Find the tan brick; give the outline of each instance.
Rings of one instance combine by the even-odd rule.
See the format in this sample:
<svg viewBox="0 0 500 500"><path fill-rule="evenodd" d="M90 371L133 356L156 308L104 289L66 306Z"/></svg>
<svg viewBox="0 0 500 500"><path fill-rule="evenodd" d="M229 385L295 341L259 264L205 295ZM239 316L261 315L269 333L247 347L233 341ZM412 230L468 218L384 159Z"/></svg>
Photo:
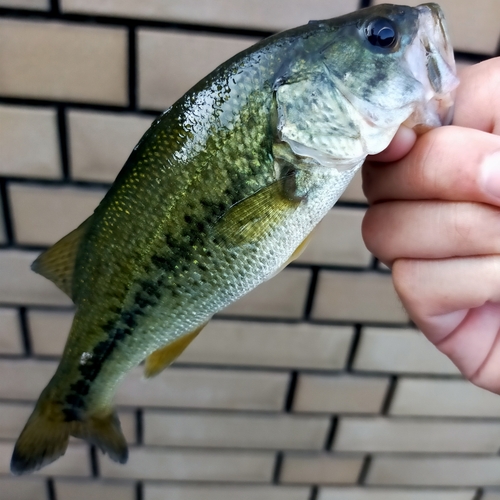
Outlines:
<svg viewBox="0 0 500 500"><path fill-rule="evenodd" d="M11 250L0 250L0 302L10 304L19 304L24 305L28 304L47 305L67 305L71 304L71 300L53 284L49 281L41 276L33 272L30 268L31 264L39 254L38 252Z"/></svg>
<svg viewBox="0 0 500 500"><path fill-rule="evenodd" d="M287 453L284 457L280 477L280 482L285 483L308 484L347 484L356 483L360 473L363 462L363 457L341 457L323 453L319 454L293 453Z"/></svg>
<svg viewBox="0 0 500 500"><path fill-rule="evenodd" d="M362 180L361 169L357 172L340 198L340 202L345 202L368 203L362 189Z"/></svg>
<svg viewBox="0 0 500 500"><path fill-rule="evenodd" d="M288 374L250 371L210 370L202 370L171 368L163 372L153 379L145 380L142 374L142 367L138 367L130 372L118 389L116 399L117 404L132 406L159 406L189 408L223 409L246 410L267 410L274 411L282 409L288 384Z"/></svg>
<svg viewBox="0 0 500 500"><path fill-rule="evenodd" d="M131 482L119 482L103 481L99 480L90 482L88 481L80 481L59 479L55 481L56 500L135 500L136 496L136 491L135 484Z"/></svg>
<svg viewBox="0 0 500 500"><path fill-rule="evenodd" d="M2 70L0 77L0 93L8 96L47 99L59 99L120 105L127 105L127 32L124 28L87 26L54 22L43 22L5 19L0 22L0 66Z"/></svg>
<svg viewBox="0 0 500 500"><path fill-rule="evenodd" d="M0 478L0 490L2 493L2 500L49 500L47 494L47 489L45 479L39 478L28 478L25 476L21 477L4 477Z"/></svg>
<svg viewBox="0 0 500 500"><path fill-rule="evenodd" d="M99 455L99 460L101 473L104 478L180 480L251 482L269 482L272 476L275 458L275 454L270 452L205 451L191 450L166 450L151 448L131 448L128 462L124 465L111 462L107 456Z"/></svg>
<svg viewBox="0 0 500 500"><path fill-rule="evenodd" d="M293 27L306 23L311 19L322 19L334 17L355 10L358 5L357 0L290 0L253 0L250 4L241 1L221 0L209 0L202 3L192 0L185 0L181 2L167 2L160 0L143 0L139 2L132 0L125 0L104 2L97 0L62 0L62 10L69 12L92 13L120 16L159 19L187 23L208 24L267 30L279 30Z"/></svg>
<svg viewBox="0 0 500 500"><path fill-rule="evenodd" d="M179 359L179 363L200 363L301 368L328 369L341 369L345 366L353 334L353 328L309 324L303 323L294 324L212 320Z"/></svg>
<svg viewBox="0 0 500 500"><path fill-rule="evenodd" d="M22 354L24 350L18 312L16 309L0 308L0 354Z"/></svg>
<svg viewBox="0 0 500 500"><path fill-rule="evenodd" d="M402 456L392 457L383 457L375 456L367 475L366 483L370 485L441 486L455 487L460 486L500 486L500 457L431 457L427 456L415 457L406 457Z"/></svg>
<svg viewBox="0 0 500 500"><path fill-rule="evenodd" d="M170 106L197 82L230 57L255 43L259 39L204 34L168 32L148 29L141 29L138 33L139 83L139 101L142 108L163 110Z"/></svg>
<svg viewBox="0 0 500 500"><path fill-rule="evenodd" d="M90 454L88 446L84 445L70 445L67 450L64 456L35 473L38 476L63 476L86 477L90 477ZM10 473L10 462L12 453L14 446L14 441L9 442L0 442L0 474L5 475Z"/></svg>
<svg viewBox="0 0 500 500"><path fill-rule="evenodd" d="M54 109L1 105L0 110L0 173L3 175L19 177L55 178L60 178L62 174L60 160L56 113Z"/></svg>
<svg viewBox="0 0 500 500"><path fill-rule="evenodd" d="M9 193L13 215L13 222L15 239L19 244L51 245L80 225L86 218L90 216L105 194L104 190L86 189L62 186L33 186L22 184L9 184Z"/></svg>
<svg viewBox="0 0 500 500"><path fill-rule="evenodd" d="M390 415L440 416L475 417L500 417L500 398L496 395L473 385L469 382L462 380L452 380L418 379L404 378L399 380L390 409Z"/></svg>
<svg viewBox="0 0 500 500"><path fill-rule="evenodd" d="M490 453L495 454L500 448L500 422L484 422L424 419L368 418L341 418L336 434L334 446L334 451L365 452L415 452L448 453Z"/></svg>
<svg viewBox="0 0 500 500"><path fill-rule="evenodd" d="M361 209L349 208L333 208L314 231L312 240L297 261L312 264L340 265L365 267L370 264L372 256L365 246L361 234L361 224L365 211Z"/></svg>
<svg viewBox="0 0 500 500"><path fill-rule="evenodd" d="M420 331L410 329L374 328L363 328L353 367L357 370L377 372L408 373L449 374L460 375L459 371L448 358L434 347Z"/></svg>
<svg viewBox="0 0 500 500"><path fill-rule="evenodd" d="M303 487L261 486L233 486L227 485L223 486L201 485L182 485L146 483L144 487L144 500L178 500L255 500L259 499L266 500L308 500L310 493L309 488Z"/></svg>
<svg viewBox="0 0 500 500"><path fill-rule="evenodd" d="M250 415L213 413L203 414L198 413L146 411L144 415L144 441L146 445L186 446L195 447L217 447L271 449L322 449L325 441L330 422L329 417L302 417L286 415Z"/></svg>
<svg viewBox="0 0 500 500"><path fill-rule="evenodd" d="M326 375L316 375L300 374L293 403L293 411L306 412L352 413L377 413L381 410L388 386L388 379L384 377L355 377L347 375L334 376Z"/></svg>
<svg viewBox="0 0 500 500"><path fill-rule="evenodd" d="M325 488L321 488L318 496L318 500L474 500L476 491L471 489L468 490L460 489L446 491L425 489L424 490L414 489L395 489L373 488L349 488L345 487L337 488Z"/></svg>
<svg viewBox="0 0 500 500"><path fill-rule="evenodd" d="M68 113L71 175L74 179L81 180L105 182L112 182L122 167L135 146L144 133L150 126L153 118L121 113L104 113L89 111L79 111L73 110Z"/></svg>
<svg viewBox="0 0 500 500"><path fill-rule="evenodd" d="M50 0L0 0L0 7L22 8L38 10L48 10L50 7Z"/></svg>
<svg viewBox="0 0 500 500"><path fill-rule="evenodd" d="M0 385L0 399L9 399L35 401L54 373L57 365L54 361L41 361L30 359L15 360L3 359L0 362L0 379L2 382Z"/></svg>
<svg viewBox="0 0 500 500"><path fill-rule="evenodd" d="M270 280L263 283L249 293L241 299L232 304L222 311L221 314L253 317L298 319L302 318L306 302L310 278L310 271L305 269L286 269Z"/></svg>
<svg viewBox="0 0 500 500"><path fill-rule="evenodd" d="M27 315L33 353L40 355L58 356L61 355L71 326L74 314L72 310L62 311L54 311L30 309Z"/></svg>
<svg viewBox="0 0 500 500"><path fill-rule="evenodd" d="M444 11L452 43L455 49L460 51L484 53L493 55L497 49L497 45L500 33L500 29L497 21L500 17L500 4L495 0L480 0L473 2L466 0L440 0L439 3ZM393 2L397 4L403 4L414 6L421 4L420 0L406 0ZM385 3L385 0L375 0L374 4Z"/></svg>
<svg viewBox="0 0 500 500"><path fill-rule="evenodd" d="M317 288L312 313L313 319L330 320L340 320L394 323L407 323L407 316L399 300L393 287L391 277L385 274L373 272L357 273L326 271L319 272Z"/></svg>

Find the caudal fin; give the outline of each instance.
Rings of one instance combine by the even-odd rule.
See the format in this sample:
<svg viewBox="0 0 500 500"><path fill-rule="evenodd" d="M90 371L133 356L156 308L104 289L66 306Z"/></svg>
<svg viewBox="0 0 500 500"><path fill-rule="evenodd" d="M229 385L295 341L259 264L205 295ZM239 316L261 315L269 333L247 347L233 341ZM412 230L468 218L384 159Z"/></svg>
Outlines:
<svg viewBox="0 0 500 500"><path fill-rule="evenodd" d="M120 422L115 412L111 411L104 415L97 415L91 416L83 421L74 423L71 433L74 437L84 439L100 448L103 453L107 453L112 460L123 464L127 462L128 456L128 449L127 444L122 432Z"/></svg>
<svg viewBox="0 0 500 500"><path fill-rule="evenodd" d="M97 446L113 460L124 464L128 457L128 448L122 432L119 420L115 413L111 411L105 415L90 416L80 421L74 421L66 422L58 405L51 402L46 401L38 403L20 435L16 443L11 460L11 472L16 475L31 473L51 463L64 454L67 448L70 435L84 439Z"/></svg>
<svg viewBox="0 0 500 500"><path fill-rule="evenodd" d="M33 472L47 465L55 460L65 453L68 444L70 425L63 422L59 419L54 419L46 405L41 410L38 404L30 417L16 443L11 460L11 472L16 475Z"/></svg>

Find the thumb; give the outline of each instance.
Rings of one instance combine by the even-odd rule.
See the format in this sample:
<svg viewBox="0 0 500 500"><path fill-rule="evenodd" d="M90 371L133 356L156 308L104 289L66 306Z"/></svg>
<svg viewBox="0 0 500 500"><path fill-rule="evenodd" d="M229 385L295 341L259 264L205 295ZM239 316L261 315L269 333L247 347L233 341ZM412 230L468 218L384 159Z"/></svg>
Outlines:
<svg viewBox="0 0 500 500"><path fill-rule="evenodd" d="M417 136L414 130L402 125L398 130L395 136L387 148L379 154L366 157L368 161L377 162L391 162L396 161L404 157L411 149L416 142Z"/></svg>

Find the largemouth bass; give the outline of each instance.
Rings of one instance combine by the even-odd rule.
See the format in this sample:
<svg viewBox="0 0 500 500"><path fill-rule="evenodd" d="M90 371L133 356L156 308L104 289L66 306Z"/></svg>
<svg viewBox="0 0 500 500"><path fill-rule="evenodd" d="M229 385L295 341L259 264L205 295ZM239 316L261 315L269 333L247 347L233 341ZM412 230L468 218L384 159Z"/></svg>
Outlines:
<svg viewBox="0 0 500 500"><path fill-rule="evenodd" d="M451 93L457 84L452 48L447 36L442 13L436 4L427 4L415 8L387 5L365 9L336 19L317 21L270 37L228 60L197 84L158 118L137 145L108 193L89 219L43 254L33 263L33 270L50 279L75 302L76 313L59 367L40 397L15 446L11 464L12 473L21 474L37 470L65 453L70 435L89 440L116 461L126 463L128 450L111 402L116 388L127 372L145 359L145 376L154 376L170 364L192 341L209 319L217 312L278 272L299 253L312 230L332 207L367 156L384 150L401 124L428 129L442 124L452 103Z"/></svg>

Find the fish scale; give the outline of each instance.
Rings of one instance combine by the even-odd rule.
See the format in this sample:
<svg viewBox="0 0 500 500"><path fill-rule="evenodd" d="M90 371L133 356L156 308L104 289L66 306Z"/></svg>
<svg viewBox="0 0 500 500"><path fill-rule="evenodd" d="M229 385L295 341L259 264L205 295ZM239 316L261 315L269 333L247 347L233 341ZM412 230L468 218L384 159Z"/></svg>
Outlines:
<svg viewBox="0 0 500 500"><path fill-rule="evenodd" d="M60 365L42 394L15 447L10 469L17 474L35 471L64 454L70 435L86 439L120 462L127 460L127 446L112 406L113 394L127 372L146 358L145 374L150 377L161 371L182 352L214 314L277 273L300 252L310 233L335 203L368 154L381 151L388 145L401 123L426 126L440 122L440 108L451 105L449 95L455 86L453 57L438 7L431 4L419 7L379 6L331 20L316 22L268 38L230 59L201 81L155 121L133 151L117 179L89 220L37 258L32 269L50 279L73 299L77 309ZM394 34L391 44L382 46L373 31L378 25ZM435 51L421 51L421 44Z"/></svg>

